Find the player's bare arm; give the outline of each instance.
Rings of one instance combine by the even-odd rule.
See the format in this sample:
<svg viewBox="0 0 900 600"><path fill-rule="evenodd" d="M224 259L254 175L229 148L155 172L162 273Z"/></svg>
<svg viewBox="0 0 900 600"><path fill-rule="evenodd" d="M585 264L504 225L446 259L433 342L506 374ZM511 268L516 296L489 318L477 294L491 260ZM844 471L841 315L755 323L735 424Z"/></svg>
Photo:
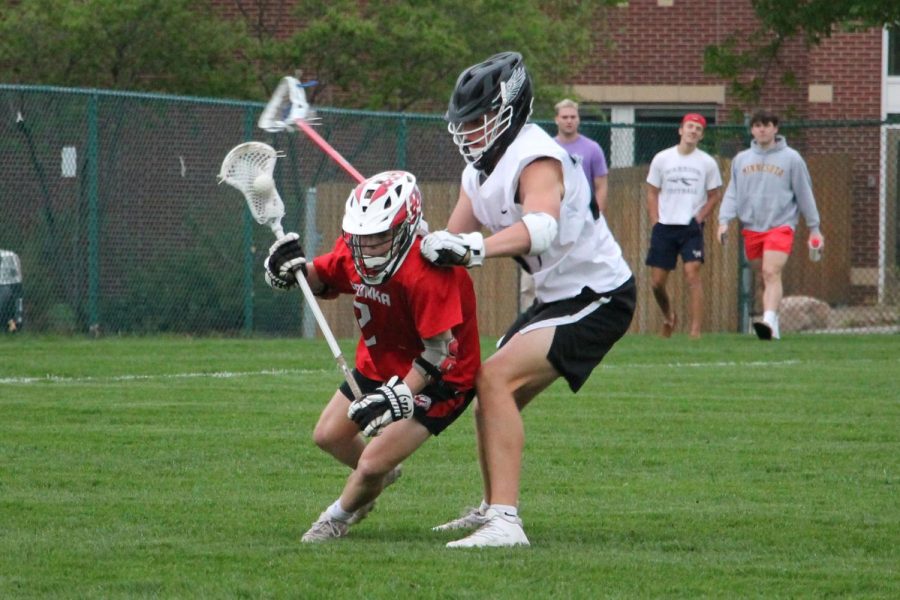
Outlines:
<svg viewBox="0 0 900 600"><path fill-rule="evenodd" d="M539 254L547 249L557 233L560 208L564 190L564 180L561 162L552 158L540 158L531 163L522 170L518 183L518 193L524 212L523 219L485 239L478 230L481 226L475 217L470 198L461 190L459 199L448 224L448 230L435 232L426 236L421 247L422 255L431 262L442 266L459 265L470 268L482 265L487 256L497 257L518 256L525 254Z"/></svg>
<svg viewBox="0 0 900 600"><path fill-rule="evenodd" d="M471 200L464 190L460 189L459 197L448 221L446 230L452 233L467 233L476 232L481 229L481 225L475 216Z"/></svg>
<svg viewBox="0 0 900 600"><path fill-rule="evenodd" d="M323 292L326 286L322 282L317 273L313 262L308 262L306 270L306 278L309 285L314 294L319 294Z"/></svg>
<svg viewBox="0 0 900 600"><path fill-rule="evenodd" d="M450 345L453 340L453 336L451 330L446 330L436 335L422 340L424 348L423 352L414 362L403 380L415 395L420 392L428 385L437 382L442 376L448 360L451 356Z"/></svg>
<svg viewBox="0 0 900 600"><path fill-rule="evenodd" d="M558 160L548 158L536 160L523 169L520 175L518 190L524 214L547 215L558 222L564 189L562 167ZM524 221L519 222L485 239L486 257L517 256L530 253L533 246L533 240Z"/></svg>

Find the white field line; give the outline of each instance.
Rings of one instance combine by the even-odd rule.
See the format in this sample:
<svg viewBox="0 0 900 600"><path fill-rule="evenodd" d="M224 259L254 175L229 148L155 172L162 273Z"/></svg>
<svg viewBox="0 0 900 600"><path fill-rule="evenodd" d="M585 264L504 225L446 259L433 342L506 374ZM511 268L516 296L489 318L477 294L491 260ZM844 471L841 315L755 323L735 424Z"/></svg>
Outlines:
<svg viewBox="0 0 900 600"><path fill-rule="evenodd" d="M107 383L202 378L215 379L223 379L262 376L303 375L330 373L331 369L267 369L263 370L240 372L197 372L166 374L149 374L143 375L131 374L103 377L88 376L82 377L68 377L49 374L38 377L0 377L0 385L43 384L64 384ZM679 362L634 364L600 364L603 370L633 369L668 369L737 367L742 368L768 368L798 365L805 361L795 359L776 361L748 361ZM848 362L872 362L868 359L845 361ZM896 362L900 362L900 357L896 357Z"/></svg>
<svg viewBox="0 0 900 600"><path fill-rule="evenodd" d="M83 377L69 377L49 374L37 377L8 377L0 378L0 385L54 384L71 385L94 383L115 383L120 382L207 378L212 379L224 379L263 376L302 375L326 373L330 370L320 369L270 369L266 370L239 372L197 372L166 374L128 374L104 377L87 376ZM728 361L683 363L679 362L663 363L602 365L602 369L672 369L722 367L757 367L764 368L794 365L803 362L798 360L786 360L782 361L756 361L748 362Z"/></svg>
<svg viewBox="0 0 900 600"><path fill-rule="evenodd" d="M772 361L751 361L747 362L733 361L697 362L686 363L676 362L671 363L603 365L604 369L644 369L649 368L653 369L668 368L695 368L718 367L760 367L764 368L794 365L802 363L802 360L790 359L792 360Z"/></svg>
<svg viewBox="0 0 900 600"><path fill-rule="evenodd" d="M321 374L327 371L323 369L269 369L264 370L241 372L202 372L167 374L157 374L141 375L131 374L103 377L86 376L82 377L73 377L59 376L50 374L38 377L10 377L0 378L0 385L31 384L40 384L53 383L66 385L71 384L100 383L164 380L200 378L221 379L261 376L272 376L306 374Z"/></svg>

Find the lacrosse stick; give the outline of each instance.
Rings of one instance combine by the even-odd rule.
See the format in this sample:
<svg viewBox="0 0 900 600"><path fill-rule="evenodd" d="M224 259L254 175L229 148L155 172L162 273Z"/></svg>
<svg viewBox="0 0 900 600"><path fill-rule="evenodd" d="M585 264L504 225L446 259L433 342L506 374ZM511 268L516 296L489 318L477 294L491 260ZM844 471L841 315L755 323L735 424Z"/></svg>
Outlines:
<svg viewBox="0 0 900 600"><path fill-rule="evenodd" d="M246 142L233 148L224 159L218 177L220 183L224 182L235 188L243 194L251 214L257 222L268 226L279 240L285 236L281 223L285 213L283 202L274 184L273 175L276 160L279 155L271 146L258 142ZM301 269L298 266L294 273L308 305L312 311L337 363L345 378L355 398L360 398L362 394L356 381L346 362L333 334Z"/></svg>
<svg viewBox="0 0 900 600"><path fill-rule="evenodd" d="M284 77L279 84L261 115L257 125L262 129L269 132L289 131L298 128L348 174L359 183L366 179L322 137L315 131L309 123L314 118L314 112L307 101L304 87L312 84L301 84L295 77Z"/></svg>

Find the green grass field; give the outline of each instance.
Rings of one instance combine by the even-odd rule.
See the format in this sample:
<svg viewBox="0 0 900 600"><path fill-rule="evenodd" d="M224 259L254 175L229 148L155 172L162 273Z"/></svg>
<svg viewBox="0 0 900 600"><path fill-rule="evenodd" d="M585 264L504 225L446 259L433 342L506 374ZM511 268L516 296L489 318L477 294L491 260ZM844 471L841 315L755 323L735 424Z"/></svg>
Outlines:
<svg viewBox="0 0 900 600"><path fill-rule="evenodd" d="M532 545L529 549L447 550L443 544L455 536L431 533L430 529L481 499L471 413L405 463L404 477L383 495L375 512L344 539L323 546L300 545L298 537L339 492L348 472L312 444L311 432L320 410L341 378L323 341L162 338L91 339L0 337L0 598L700 598L900 598L900 336L788 336L779 343L762 343L749 336L710 335L699 341L630 336L620 343L577 396L556 383L525 412L527 440L520 508Z"/></svg>

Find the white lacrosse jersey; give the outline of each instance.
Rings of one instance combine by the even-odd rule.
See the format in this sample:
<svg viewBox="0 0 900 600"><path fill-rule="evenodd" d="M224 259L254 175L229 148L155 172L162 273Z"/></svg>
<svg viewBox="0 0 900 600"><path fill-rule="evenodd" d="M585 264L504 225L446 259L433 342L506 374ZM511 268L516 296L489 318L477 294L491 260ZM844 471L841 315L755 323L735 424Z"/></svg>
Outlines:
<svg viewBox="0 0 900 600"><path fill-rule="evenodd" d="M660 223L668 225L688 225L707 202L707 192L722 186L722 178L716 161L707 153L697 147L688 155L681 154L678 150L678 145L659 152L652 159L646 182L659 189L658 215Z"/></svg>
<svg viewBox="0 0 900 600"><path fill-rule="evenodd" d="M475 216L492 234L519 222L524 214L521 204L516 202L519 178L523 169L536 159L549 157L559 160L563 168L565 190L560 209L558 233L548 250L537 256L522 256L534 276L536 297L543 302L551 302L577 296L586 285L599 294L615 290L633 275L603 216L594 222L589 207L591 194L588 182L582 170L560 146L538 125L526 124L498 162L492 173L482 181L482 173L469 164L462 173L462 188L472 201Z"/></svg>

